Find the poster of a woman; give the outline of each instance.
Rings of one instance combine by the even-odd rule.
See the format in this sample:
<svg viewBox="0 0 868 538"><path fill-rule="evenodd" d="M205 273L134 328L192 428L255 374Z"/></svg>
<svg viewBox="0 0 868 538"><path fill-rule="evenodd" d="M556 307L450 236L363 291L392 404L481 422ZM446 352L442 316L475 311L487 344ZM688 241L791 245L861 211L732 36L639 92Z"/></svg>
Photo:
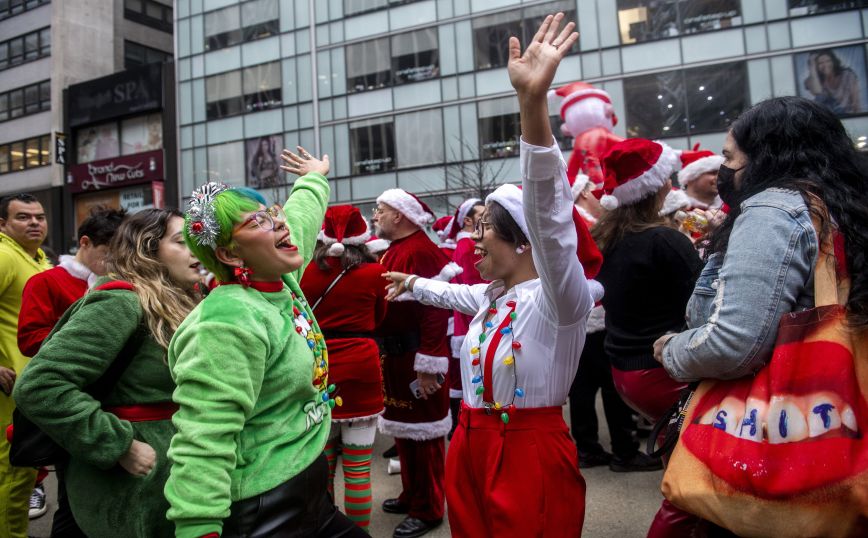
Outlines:
<svg viewBox="0 0 868 538"><path fill-rule="evenodd" d="M279 134L251 139L246 141L247 163L247 185L257 189L279 186L282 182L277 152L282 148L282 138Z"/></svg>
<svg viewBox="0 0 868 538"><path fill-rule="evenodd" d="M795 55L798 78L801 82L800 95L828 107L839 116L855 114L868 110L868 88L866 84L865 49L861 46L842 47L823 49Z"/></svg>

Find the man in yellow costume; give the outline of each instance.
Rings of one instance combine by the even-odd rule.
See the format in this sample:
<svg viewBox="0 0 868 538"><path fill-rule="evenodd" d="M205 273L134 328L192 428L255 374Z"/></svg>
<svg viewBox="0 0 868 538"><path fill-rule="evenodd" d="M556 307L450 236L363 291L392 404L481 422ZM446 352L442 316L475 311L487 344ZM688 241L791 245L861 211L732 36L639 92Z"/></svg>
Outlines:
<svg viewBox="0 0 868 538"><path fill-rule="evenodd" d="M17 342L18 319L24 285L30 277L51 267L40 247L45 239L47 231L46 215L40 202L31 195L22 193L5 196L0 200L0 391L0 486L0 536L12 538L26 538L28 526L29 499L36 479L36 470L11 466L9 462L9 446L5 433L10 423L15 405L10 395L16 378L21 372L29 359L20 353Z"/></svg>

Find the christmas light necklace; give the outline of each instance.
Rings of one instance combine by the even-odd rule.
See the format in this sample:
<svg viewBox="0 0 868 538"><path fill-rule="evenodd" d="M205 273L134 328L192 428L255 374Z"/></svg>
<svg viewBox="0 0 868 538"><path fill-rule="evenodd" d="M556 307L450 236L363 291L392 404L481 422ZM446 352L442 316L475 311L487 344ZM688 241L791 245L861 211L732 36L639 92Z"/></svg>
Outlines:
<svg viewBox="0 0 868 538"><path fill-rule="evenodd" d="M328 384L328 354L322 332L315 329L305 308L307 300L298 297L295 293L290 290L293 304L293 322L297 333L304 337L313 354L313 386L319 390L323 401L331 408L343 405L342 397L338 396L333 398L329 396L337 390L335 384Z"/></svg>
<svg viewBox="0 0 868 538"><path fill-rule="evenodd" d="M518 367L515 355L521 348L521 344L515 338L513 325L518 316L515 311L516 301L510 300L505 303L509 311L496 330L494 323L498 311L495 299L489 304L488 313L492 315L489 320L484 322L478 345L471 348L471 367L474 374L471 382L476 385L475 394L483 396L483 407L489 412L493 409L501 412L500 418L507 425L510 419L509 414L514 407L515 397L524 397L525 393L523 389L517 386ZM494 400L494 367L495 354L501 340L505 335L510 337L510 354L502 360L502 364L513 367L513 388L511 401L505 404ZM481 351L486 342L486 361L484 365L481 360ZM491 401L485 401L486 388L490 389ZM485 369L490 370L486 380ZM491 387L486 387L485 383L489 383ZM490 335L495 336L489 340Z"/></svg>

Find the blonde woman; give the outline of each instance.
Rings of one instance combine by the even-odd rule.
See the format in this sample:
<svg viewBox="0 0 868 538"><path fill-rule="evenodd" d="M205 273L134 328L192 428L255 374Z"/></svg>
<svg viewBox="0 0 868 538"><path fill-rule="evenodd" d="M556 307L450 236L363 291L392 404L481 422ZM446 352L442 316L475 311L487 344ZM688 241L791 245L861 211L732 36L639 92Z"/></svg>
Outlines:
<svg viewBox="0 0 868 538"><path fill-rule="evenodd" d="M14 397L21 411L71 455L63 468L72 515L87 536L172 537L175 528L164 516L169 506L161 493L170 469L165 455L174 430L170 419L175 407L170 400L174 387L166 359L166 348L176 328L198 302L194 287L199 278L198 264L182 238L183 219L177 211L153 209L134 214L121 225L109 247L109 277L102 279L94 290L71 306L16 383Z"/></svg>

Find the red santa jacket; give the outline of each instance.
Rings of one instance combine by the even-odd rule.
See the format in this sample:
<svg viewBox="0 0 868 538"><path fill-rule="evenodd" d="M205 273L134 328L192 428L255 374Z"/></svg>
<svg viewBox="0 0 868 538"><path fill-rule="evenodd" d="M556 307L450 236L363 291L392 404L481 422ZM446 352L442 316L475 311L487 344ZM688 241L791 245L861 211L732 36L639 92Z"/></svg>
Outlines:
<svg viewBox="0 0 868 538"><path fill-rule="evenodd" d="M443 437L451 428L451 419L449 415L448 384L426 399L417 399L412 395L409 386L419 372L447 374L450 352L446 336L448 320L451 315L450 311L420 304L406 294L390 304L386 317L379 331L384 340L384 352L383 369L386 410L380 421L380 428L383 433L397 437L421 440ZM454 274L440 274L451 262L423 231L419 230L410 236L393 241L381 260L386 269L430 278L437 277L450 280Z"/></svg>
<svg viewBox="0 0 868 538"><path fill-rule="evenodd" d="M387 311L386 290L387 281L381 276L385 269L380 263L364 263L344 274L313 312L325 336L329 357L329 380L337 386L337 394L343 399L343 405L332 409L332 419L339 421L365 418L381 414L383 410L382 380L378 347L373 338L375 331L384 319ZM324 271L312 261L305 270L300 286L306 298L311 305L315 304L343 269L338 258L328 256L329 271Z"/></svg>
<svg viewBox="0 0 868 538"><path fill-rule="evenodd" d="M29 357L35 356L45 339L66 310L76 301L86 294L88 287L87 280L74 277L64 267L56 267L35 275L28 280L23 290L21 309L19 313L18 336L18 345L22 354Z"/></svg>

